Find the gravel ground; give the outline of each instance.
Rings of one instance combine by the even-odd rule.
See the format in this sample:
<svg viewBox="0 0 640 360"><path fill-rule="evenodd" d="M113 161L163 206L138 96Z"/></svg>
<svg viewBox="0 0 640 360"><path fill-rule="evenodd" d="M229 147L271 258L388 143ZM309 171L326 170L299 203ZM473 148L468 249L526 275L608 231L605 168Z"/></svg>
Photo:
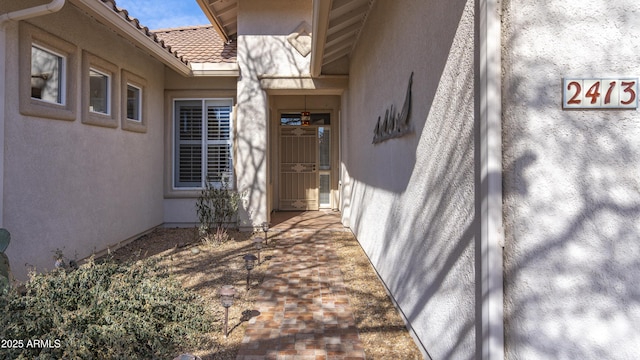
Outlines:
<svg viewBox="0 0 640 360"><path fill-rule="evenodd" d="M235 359L258 292L256 288L262 281L268 262L258 266L251 271L251 291L246 289L247 274L242 257L249 252L255 252L251 240L255 236L249 233L230 232L231 239L218 245L205 244L197 238L195 229L171 229L159 228L112 253L115 259L156 256L162 258L161 263L168 266L185 288L198 292L206 301L210 310L219 321L215 323L209 336L210 342L204 343L197 349L183 349L183 352L200 356L203 360L222 359ZM348 233L335 233L335 243L345 284L349 292L351 304L367 359L421 359L422 357L365 254L353 236ZM233 285L237 292L234 304L229 310L229 337L223 335L224 308L220 304L218 293L220 287L228 284ZM270 248L261 250L261 257L270 257ZM269 233L270 241L274 234Z"/></svg>

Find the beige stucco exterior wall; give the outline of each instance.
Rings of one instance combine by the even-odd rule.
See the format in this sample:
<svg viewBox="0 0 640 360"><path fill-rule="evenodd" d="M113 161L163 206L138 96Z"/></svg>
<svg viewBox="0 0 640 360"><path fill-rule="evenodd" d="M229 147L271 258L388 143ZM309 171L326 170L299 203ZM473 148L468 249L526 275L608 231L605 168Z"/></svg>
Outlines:
<svg viewBox="0 0 640 360"><path fill-rule="evenodd" d="M267 161L267 127L269 116L268 96L259 81L263 76L296 77L309 73L310 56L304 57L287 42L286 36L295 31L303 21L311 24L312 4L310 0L278 0L266 2L259 0L239 1L238 18L238 60L241 74L237 89L237 122L238 130L236 167L242 169L237 178L238 188L242 191L247 191L247 197L244 209L240 213L241 227L247 228L258 225L267 220Z"/></svg>
<svg viewBox="0 0 640 360"><path fill-rule="evenodd" d="M464 359L479 358L476 334L479 325L477 277L479 273L476 249L480 230L477 199L479 195L477 141L477 112L474 94L475 88L476 25L474 1L429 2L410 0L401 2L375 1L351 60L349 90L345 97L342 132L344 169L343 184L343 214L404 315L423 350L434 359ZM372 145L373 132L378 118L392 105L400 111L411 72L414 72L411 121L414 131L411 135Z"/></svg>
<svg viewBox="0 0 640 360"><path fill-rule="evenodd" d="M36 18L27 22L76 46L77 62L68 70L76 79L76 86L71 93L76 105L76 119L57 120L44 117L26 116L20 113L19 100L30 95L17 92L19 81L19 62L18 23L7 24L6 82L6 102L4 118L5 135L4 168L4 212L3 225L12 233L12 241L7 251L14 274L18 279L25 279L27 270L25 263L42 270L53 268L53 252L60 248L69 259L82 258L163 223L163 106L164 66L68 3L59 13ZM81 123L82 110L81 59L84 50L117 66L119 74L125 70L145 81L143 112L146 123L146 132L124 131L118 116L117 129ZM121 101L118 95L113 101Z"/></svg>
<svg viewBox="0 0 640 360"><path fill-rule="evenodd" d="M562 110L562 77L639 77L640 29L638 25L640 2L628 0L586 3L576 0L531 1L512 0L504 3L503 56L504 69L503 102L505 225L506 232L505 283L506 351L509 359L634 359L640 357L640 298L638 291L640 263L640 116L637 110Z"/></svg>

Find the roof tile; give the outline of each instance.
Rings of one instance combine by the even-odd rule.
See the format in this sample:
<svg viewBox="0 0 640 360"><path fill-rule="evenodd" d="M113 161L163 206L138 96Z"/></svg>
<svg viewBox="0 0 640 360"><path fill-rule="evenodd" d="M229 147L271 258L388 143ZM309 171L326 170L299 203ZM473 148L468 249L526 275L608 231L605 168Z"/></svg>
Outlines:
<svg viewBox="0 0 640 360"><path fill-rule="evenodd" d="M164 44L189 62L200 63L235 63L237 60L237 47L235 42L225 43L212 25L203 25L199 26L194 26L165 29L156 30L152 31Z"/></svg>
<svg viewBox="0 0 640 360"><path fill-rule="evenodd" d="M110 8L117 14L125 20L133 25L137 29L141 32L177 58L181 60L184 64L188 64L188 59L183 56L179 54L169 46L153 32L147 27L142 25L138 19L129 16L129 14L127 10L118 7L115 0L98 0L100 1Z"/></svg>

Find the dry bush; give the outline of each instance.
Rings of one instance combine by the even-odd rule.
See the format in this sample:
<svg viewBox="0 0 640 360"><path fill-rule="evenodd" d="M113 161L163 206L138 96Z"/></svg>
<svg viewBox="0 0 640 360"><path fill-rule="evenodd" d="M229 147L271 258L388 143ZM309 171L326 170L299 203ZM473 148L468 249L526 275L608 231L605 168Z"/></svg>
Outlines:
<svg viewBox="0 0 640 360"><path fill-rule="evenodd" d="M32 274L26 285L26 293L22 294L12 291L0 297L0 310L4 314L0 319L0 338L5 339L16 339L13 348L3 350L4 358L47 359L55 358L76 359L94 359L173 358L184 347L202 341L201 334L208 332L214 321L207 312L199 295L192 291L186 291L154 258L120 263L108 260L101 262L90 261L76 270L69 271L61 269L45 274ZM36 339L45 342L36 345L28 342Z"/></svg>

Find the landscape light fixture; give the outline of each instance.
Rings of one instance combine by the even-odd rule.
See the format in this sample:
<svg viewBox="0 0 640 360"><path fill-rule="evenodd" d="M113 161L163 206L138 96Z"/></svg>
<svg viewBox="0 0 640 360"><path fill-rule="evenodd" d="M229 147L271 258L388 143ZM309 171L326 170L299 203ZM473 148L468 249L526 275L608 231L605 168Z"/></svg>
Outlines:
<svg viewBox="0 0 640 360"><path fill-rule="evenodd" d="M233 305L234 297L236 292L232 285L223 285L219 292L221 303L225 310L224 333L226 338L228 335L228 309Z"/></svg>
<svg viewBox="0 0 640 360"><path fill-rule="evenodd" d="M246 268L248 272L247 277L247 290L251 289L250 288L250 271L254 268L256 259L258 258L254 255L252 254L248 254L243 257L245 261L245 268Z"/></svg>
<svg viewBox="0 0 640 360"><path fill-rule="evenodd" d="M262 225L262 230L264 231L265 235L265 245L268 245L268 237L269 223L267 222L263 222Z"/></svg>
<svg viewBox="0 0 640 360"><path fill-rule="evenodd" d="M253 241L255 246L258 253L258 258L257 256L258 262L258 264L261 264L261 250L263 247L263 243L264 239L260 237L256 237Z"/></svg>

